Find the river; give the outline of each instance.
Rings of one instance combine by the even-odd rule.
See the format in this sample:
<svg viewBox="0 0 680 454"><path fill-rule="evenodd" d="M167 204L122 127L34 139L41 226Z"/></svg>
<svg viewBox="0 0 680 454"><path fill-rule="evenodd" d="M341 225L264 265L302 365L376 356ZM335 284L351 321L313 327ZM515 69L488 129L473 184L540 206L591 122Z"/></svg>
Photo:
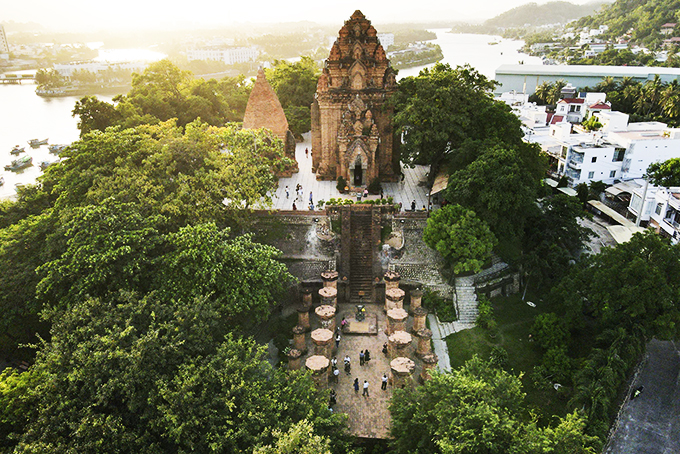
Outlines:
<svg viewBox="0 0 680 454"><path fill-rule="evenodd" d="M31 139L49 139L50 144L68 144L78 139L77 118L72 117L71 113L79 96L52 98L42 98L35 94L35 84L25 81L22 85L0 85L0 173L6 182L0 188L0 200L14 195L16 184L32 184L41 173L39 166L40 161L55 161L56 157L48 152L47 145L33 150L26 142ZM540 64L540 59L522 54L517 51L524 45L521 41L504 40L497 36L447 33L447 30L435 30L438 39L431 41L441 46L444 56L443 62L456 66L468 63L490 79L494 77L496 68L502 64L524 62L528 64ZM4 166L16 158L9 153L13 145L26 146L26 153L33 157L33 166L16 172L4 171ZM402 69L399 73L400 78L417 74L423 67ZM110 101L113 95L98 95L99 99ZM492 41L500 44L489 45Z"/></svg>

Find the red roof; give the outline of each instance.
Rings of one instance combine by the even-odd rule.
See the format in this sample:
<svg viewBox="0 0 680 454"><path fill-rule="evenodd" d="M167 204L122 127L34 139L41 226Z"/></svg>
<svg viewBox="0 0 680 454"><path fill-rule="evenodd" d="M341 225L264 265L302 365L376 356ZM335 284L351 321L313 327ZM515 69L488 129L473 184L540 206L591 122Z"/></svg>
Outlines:
<svg viewBox="0 0 680 454"><path fill-rule="evenodd" d="M595 110L596 109L611 109L611 107L605 103L599 102L589 106L589 109Z"/></svg>
<svg viewBox="0 0 680 454"><path fill-rule="evenodd" d="M565 116L555 115L551 118L550 124L554 124L561 123Z"/></svg>
<svg viewBox="0 0 680 454"><path fill-rule="evenodd" d="M557 103L564 103L562 102L569 104L583 104L585 100L583 99L585 98L565 98L561 100Z"/></svg>

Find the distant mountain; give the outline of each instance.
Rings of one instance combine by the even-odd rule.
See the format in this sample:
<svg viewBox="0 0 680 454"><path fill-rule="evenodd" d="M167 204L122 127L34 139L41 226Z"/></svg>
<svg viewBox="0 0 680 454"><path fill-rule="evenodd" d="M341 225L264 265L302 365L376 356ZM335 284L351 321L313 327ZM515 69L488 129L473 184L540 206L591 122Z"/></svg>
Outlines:
<svg viewBox="0 0 680 454"><path fill-rule="evenodd" d="M579 19L575 24L576 26L595 28L601 25L609 26L608 36L615 38L629 33L633 42L649 45L658 45L666 36L662 35L660 31L661 26L667 23L675 23L680 22L680 1L676 0L618 0L612 4L605 7L596 14ZM673 36L680 36L676 32Z"/></svg>
<svg viewBox="0 0 680 454"><path fill-rule="evenodd" d="M24 23L19 23L12 21L7 22L0 22L0 25L2 25L7 33L18 32L27 32L44 31L45 27L37 23L32 22Z"/></svg>
<svg viewBox="0 0 680 454"><path fill-rule="evenodd" d="M604 5L608 3L604 1L598 1L580 5L573 4L565 1L555 1L540 5L533 3L529 3L512 9L484 22L484 26L488 27L503 28L513 28L529 26L537 26L553 24L565 24L579 18L593 14Z"/></svg>

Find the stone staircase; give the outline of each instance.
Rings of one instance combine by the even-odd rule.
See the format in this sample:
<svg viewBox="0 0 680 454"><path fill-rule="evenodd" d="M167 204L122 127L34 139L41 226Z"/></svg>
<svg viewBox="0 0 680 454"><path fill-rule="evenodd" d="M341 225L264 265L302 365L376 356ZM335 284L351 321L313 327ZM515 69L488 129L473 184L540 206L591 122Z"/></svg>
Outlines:
<svg viewBox="0 0 680 454"><path fill-rule="evenodd" d="M372 223L372 213L370 210L358 211L352 211L350 220L351 234L350 261L350 302L355 304L369 302L365 299L372 296L373 277Z"/></svg>
<svg viewBox="0 0 680 454"><path fill-rule="evenodd" d="M456 307L458 316L458 323L463 324L468 324L475 325L478 313L476 289L474 281L474 276L468 276L466 277L457 277L455 280Z"/></svg>

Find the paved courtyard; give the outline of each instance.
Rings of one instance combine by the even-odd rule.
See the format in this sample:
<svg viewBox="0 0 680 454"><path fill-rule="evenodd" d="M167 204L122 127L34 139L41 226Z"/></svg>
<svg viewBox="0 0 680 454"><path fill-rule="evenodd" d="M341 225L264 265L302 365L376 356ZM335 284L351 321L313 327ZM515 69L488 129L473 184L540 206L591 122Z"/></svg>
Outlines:
<svg viewBox="0 0 680 454"><path fill-rule="evenodd" d="M312 163L312 156L305 156L305 148L311 150L311 140L309 134L304 134L305 140L296 146L296 157L300 171L289 178L281 178L276 192L273 198L273 208L279 210L291 210L295 197L294 191L297 184L301 184L304 192L304 199L296 204L298 209L308 210L309 192L312 191L314 203L320 200L327 201L331 198L349 198L353 196L340 194L337 190L335 181L317 181L311 169ZM394 197L394 203L402 203L403 210L410 209L412 201L415 200L417 209L421 209L428 204L428 190L424 184L429 166L417 166L413 169L404 168L405 177L403 182L391 183L382 183L385 197ZM286 198L285 189L287 185L290 191L290 197Z"/></svg>
<svg viewBox="0 0 680 454"><path fill-rule="evenodd" d="M388 386L386 391L381 390L381 377L385 374L390 377L389 359L382 352L382 346L388 341L385 333L386 317L382 310L383 306L369 303L366 307L367 313L376 315L378 322L378 335L358 335L346 334L342 336L338 349L332 354L337 357L340 374L337 384L330 380L328 387L337 390L337 403L334 407L334 411L347 414L350 433L355 436L363 438L389 438L390 424L389 401L392 396L392 387ZM338 326L343 316L349 317L355 310L355 306L350 304L339 304L336 318ZM414 338L408 356L416 362L416 368L412 376L416 384L421 364L415 357L415 347L418 341ZM359 352L369 349L371 359L368 364L360 367ZM343 360L346 354L351 357L351 375L345 374ZM369 382L369 397L362 396L364 379ZM352 384L355 378L359 378L360 388L356 394ZM314 347L310 340L307 345L310 350L308 354L312 354ZM319 327L318 322L312 322L312 330ZM411 326L412 321L410 317L407 329Z"/></svg>

